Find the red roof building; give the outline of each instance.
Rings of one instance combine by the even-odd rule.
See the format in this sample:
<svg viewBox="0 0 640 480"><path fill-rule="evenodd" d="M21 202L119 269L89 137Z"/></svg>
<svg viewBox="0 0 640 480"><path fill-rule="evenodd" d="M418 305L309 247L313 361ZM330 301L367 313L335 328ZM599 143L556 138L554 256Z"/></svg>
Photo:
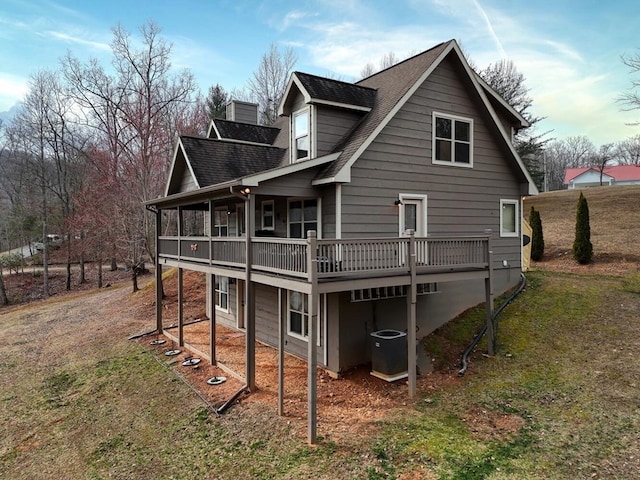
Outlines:
<svg viewBox="0 0 640 480"><path fill-rule="evenodd" d="M618 165L605 167L602 173L602 179L600 169L596 167L566 168L564 183L569 189L584 188L595 186L628 185L640 184L640 165Z"/></svg>

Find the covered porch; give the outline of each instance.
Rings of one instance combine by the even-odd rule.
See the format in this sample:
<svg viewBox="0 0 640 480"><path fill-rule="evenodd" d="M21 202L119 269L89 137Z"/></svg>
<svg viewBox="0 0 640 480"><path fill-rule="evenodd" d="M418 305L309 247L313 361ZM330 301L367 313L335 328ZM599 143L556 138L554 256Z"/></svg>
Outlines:
<svg viewBox="0 0 640 480"><path fill-rule="evenodd" d="M490 321L492 297L491 281L492 263L490 234L464 237L418 238L410 231L406 237L374 239L317 239L314 231L309 231L306 239L267 238L246 234L242 237L196 236L182 235L179 229L176 235L163 235L158 231L156 276L160 285L163 266L178 267L178 326L176 334L168 332L180 346L185 346L184 331L182 281L183 270L192 270L242 280L244 285L245 371L241 377L249 391L256 391L255 284L271 285L278 289L279 314L273 320L273 327L278 329L277 363L278 367L278 412L284 413L284 387L286 291L297 291L309 296L309 328L307 364L307 395L308 441L315 444L317 437L317 358L316 341L320 294L386 287L402 287L406 293L406 315L408 354L408 396L416 395L416 299L419 285L434 282L447 282L461 280L483 281L485 286L490 350L493 345ZM209 351L201 352L212 365L218 364L215 307L209 326ZM255 233L254 221L247 214L245 232ZM162 308L156 310L158 332L162 330ZM161 305L161 289L158 289L157 305Z"/></svg>

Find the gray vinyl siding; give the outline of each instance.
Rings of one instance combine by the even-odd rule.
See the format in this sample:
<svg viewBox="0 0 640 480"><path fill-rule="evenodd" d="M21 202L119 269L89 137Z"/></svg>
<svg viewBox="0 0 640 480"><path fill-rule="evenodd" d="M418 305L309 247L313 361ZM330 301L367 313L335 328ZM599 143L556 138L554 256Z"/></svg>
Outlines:
<svg viewBox="0 0 640 480"><path fill-rule="evenodd" d="M255 288L256 322L256 336L257 340L274 348L278 347L279 324L278 309L278 288L260 284L254 284ZM232 329L238 329L237 312L237 283L229 283L229 311L216 310L216 323ZM285 334L285 351L303 359L307 359L307 342ZM321 328L321 344L317 350L319 364L324 364L324 328ZM211 297L207 294L207 314L211 319ZM211 276L207 274L207 291L210 291ZM337 364L337 346L333 346L335 359L333 363ZM328 327L335 330L337 327ZM334 306L332 311L336 311Z"/></svg>
<svg viewBox="0 0 640 480"><path fill-rule="evenodd" d="M335 145L352 129L355 124L361 117L362 113L355 112L342 109L334 108L318 105L316 109L316 149L318 157L332 152Z"/></svg>
<svg viewBox="0 0 640 480"><path fill-rule="evenodd" d="M378 330L391 329L406 331L408 326L407 321L406 297L366 302L351 303L349 292L342 292L339 297L339 311L340 315L339 334L340 352L338 369L332 366L332 370L340 372L355 366L370 363L371 359L371 333ZM438 284L439 293L417 296L417 338L421 339L459 315L472 306L485 303L484 282L475 280L443 283ZM503 292L516 285L520 279L520 268L497 270L493 279L495 291ZM463 298L463 302L453 302L451 298Z"/></svg>
<svg viewBox="0 0 640 480"><path fill-rule="evenodd" d="M227 104L226 113L227 119L239 122L254 124L258 124L258 107L256 104L234 101Z"/></svg>
<svg viewBox="0 0 640 480"><path fill-rule="evenodd" d="M518 181L513 169L508 165L493 126L480 106L479 99L469 96L469 89L461 81L453 63L446 59L400 110L351 168L351 183L343 185L343 238L369 236L398 236L398 209L393 203L400 193L427 195L427 232L429 236L448 235L481 234L487 229L493 230L495 267L500 267L504 258L512 265L520 265L519 238L503 239L499 237L500 199L520 199ZM473 119L474 124L473 145L473 168L432 164L432 111Z"/></svg>

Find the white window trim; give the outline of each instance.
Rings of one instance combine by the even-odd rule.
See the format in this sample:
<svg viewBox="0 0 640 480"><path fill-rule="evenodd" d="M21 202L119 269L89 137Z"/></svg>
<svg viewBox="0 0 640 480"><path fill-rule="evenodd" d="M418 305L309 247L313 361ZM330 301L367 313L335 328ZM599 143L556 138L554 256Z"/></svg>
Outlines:
<svg viewBox="0 0 640 480"><path fill-rule="evenodd" d="M229 306L230 298L229 277L224 277L227 278L227 288L226 292L221 290L217 288L214 280L214 287L215 293L214 304L217 311L221 311L227 313L230 311ZM227 308L224 308L217 303L218 298L219 294L221 296L224 294L227 298Z"/></svg>
<svg viewBox="0 0 640 480"><path fill-rule="evenodd" d="M500 237L510 237L512 238L519 237L520 233L520 214L519 210L520 208L520 204L519 200L501 199L500 202ZM515 216L515 232L507 232L503 231L503 205L515 205L515 210L514 214Z"/></svg>
<svg viewBox="0 0 640 480"><path fill-rule="evenodd" d="M316 344L318 347L322 346L322 336L323 326L326 325L328 303L327 302L327 294L321 294L319 298L318 307L319 308L318 317L316 337ZM287 335L308 343L308 336L305 336L291 330L291 308L290 297L293 291L289 290L287 292ZM303 325L306 319L308 329L308 327L310 320L308 313L303 313ZM307 294L300 293L304 296L307 296Z"/></svg>
<svg viewBox="0 0 640 480"><path fill-rule="evenodd" d="M267 200L261 202L261 226L262 230L275 230L275 204L274 200ZM264 218L265 220L265 205L271 205L272 209L271 208L272 222L272 227L265 226Z"/></svg>
<svg viewBox="0 0 640 480"><path fill-rule="evenodd" d="M290 130L291 134L290 154L290 163L296 163L301 161L308 160L314 157L314 139L312 127L312 109L309 105L296 111L291 114ZM308 155L306 157L298 158L296 157L297 151L297 147L296 142L297 138L295 128L295 121L296 117L304 113L307 114L308 121L307 130L307 134L309 141Z"/></svg>
<svg viewBox="0 0 640 480"><path fill-rule="evenodd" d="M321 198L315 198L317 205L317 217L316 221L317 225L316 238L322 238L322 217ZM305 200L315 200L312 198L289 198L287 202L287 236L289 235L290 229L290 203L297 201L303 202L303 207ZM292 236L287 238L293 238ZM304 211L304 207L302 210ZM305 238L304 236L301 238Z"/></svg>
<svg viewBox="0 0 640 480"><path fill-rule="evenodd" d="M415 232L415 236L420 237L426 237L428 232L427 225L427 195L421 194L400 193L398 198L402 204L400 205L398 219L399 236L401 237L405 236L404 228L404 202L407 200L413 200L421 202L422 206L422 232Z"/></svg>
<svg viewBox="0 0 640 480"><path fill-rule="evenodd" d="M473 168L474 158L473 154L474 150L474 126L473 119L434 111L432 113L432 164L469 168ZM455 121L462 121L470 124L469 157L469 163L459 162L455 162L455 152L455 148L452 148L452 153L454 161L448 161L436 160L436 119L437 117L449 119ZM452 140L454 147L455 145L455 140Z"/></svg>

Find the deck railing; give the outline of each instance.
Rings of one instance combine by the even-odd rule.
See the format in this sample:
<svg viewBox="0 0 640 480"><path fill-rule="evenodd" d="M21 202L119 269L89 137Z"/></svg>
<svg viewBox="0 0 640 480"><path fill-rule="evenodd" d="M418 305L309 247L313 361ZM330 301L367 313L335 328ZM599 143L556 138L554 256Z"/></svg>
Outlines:
<svg viewBox="0 0 640 480"><path fill-rule="evenodd" d="M317 266L318 279L359 275L384 275L408 271L408 254L411 237L395 238L333 240L329 239L315 240L316 248L313 264ZM471 236L467 237L441 237L415 238L416 266L419 271L487 268L489 263L489 236ZM246 268L246 239L241 237L159 237L159 257L185 261L240 268ZM303 278L308 278L308 267L309 241L302 239L272 238L251 238L252 270Z"/></svg>

